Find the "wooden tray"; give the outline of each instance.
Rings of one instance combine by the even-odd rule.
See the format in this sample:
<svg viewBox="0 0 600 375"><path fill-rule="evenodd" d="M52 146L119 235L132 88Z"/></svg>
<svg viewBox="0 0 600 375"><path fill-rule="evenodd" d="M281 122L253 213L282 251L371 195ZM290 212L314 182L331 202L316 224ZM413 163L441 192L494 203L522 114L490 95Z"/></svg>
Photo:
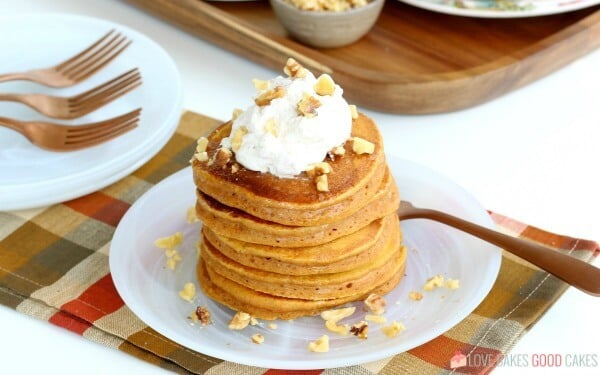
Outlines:
<svg viewBox="0 0 600 375"><path fill-rule="evenodd" d="M388 0L375 27L361 40L349 46L335 49L315 49L300 44L289 38L277 20L267 2L205 2L198 0L126 0L200 37L280 72L288 56L293 57L317 74L328 73L343 87L348 100L362 106L386 112L412 114L447 112L477 105L521 87L560 68L594 49L600 45L600 6L551 16L511 19L480 19L433 13L392 0Z"/></svg>

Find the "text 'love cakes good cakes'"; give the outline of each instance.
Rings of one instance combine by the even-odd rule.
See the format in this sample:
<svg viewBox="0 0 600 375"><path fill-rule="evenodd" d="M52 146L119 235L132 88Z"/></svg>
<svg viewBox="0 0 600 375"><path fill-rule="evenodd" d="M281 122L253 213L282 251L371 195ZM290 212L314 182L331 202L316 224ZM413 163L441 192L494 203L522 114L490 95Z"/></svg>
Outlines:
<svg viewBox="0 0 600 375"><path fill-rule="evenodd" d="M373 121L343 99L342 90L327 74L317 77L291 58L284 68L286 75L264 81L253 80L257 91L252 105L246 111L236 110L233 119L198 140L197 150L192 160L194 180L197 190L196 213L203 223L197 272L200 285L206 295L231 308L264 319L290 319L315 314L352 301L363 300L373 293L383 294L394 288L404 276L406 257L396 213L400 196L385 159L382 137Z"/></svg>

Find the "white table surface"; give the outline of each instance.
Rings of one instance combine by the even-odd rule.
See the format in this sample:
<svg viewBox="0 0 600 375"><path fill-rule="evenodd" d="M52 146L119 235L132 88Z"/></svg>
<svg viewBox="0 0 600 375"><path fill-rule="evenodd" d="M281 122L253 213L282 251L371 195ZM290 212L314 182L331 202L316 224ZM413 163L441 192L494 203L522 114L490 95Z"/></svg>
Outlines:
<svg viewBox="0 0 600 375"><path fill-rule="evenodd" d="M468 190L487 208L548 230L577 237L600 240L600 186L598 182L600 166L600 49L573 63L548 77L515 92L478 107L449 114L418 116L391 115L365 110L380 126L388 153L424 164L451 178ZM114 0L0 0L0 15L57 12L90 15L120 23L142 32L164 47L174 59L184 79L185 107L221 119L228 119L233 108L246 106L253 92L251 78L270 78L276 73L188 34L125 3ZM158 374L166 371L115 350L106 348L67 331L0 306L0 374L87 374L130 373ZM511 353L530 356L537 354L590 354L596 356L598 367L580 367L541 368L530 365L524 368L504 367L495 370L493 374L600 374L600 322L600 300L570 288L564 295L516 345Z"/></svg>

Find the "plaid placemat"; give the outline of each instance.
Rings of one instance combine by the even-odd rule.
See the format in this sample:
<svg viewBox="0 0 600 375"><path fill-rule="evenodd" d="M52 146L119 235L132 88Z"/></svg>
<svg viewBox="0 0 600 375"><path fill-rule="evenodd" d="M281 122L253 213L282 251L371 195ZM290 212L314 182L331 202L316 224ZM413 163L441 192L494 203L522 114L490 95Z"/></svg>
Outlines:
<svg viewBox="0 0 600 375"><path fill-rule="evenodd" d="M196 139L217 125L218 121L187 111L183 116L177 131L164 148L146 164L131 175L102 190L74 200L39 209L14 212L0 212L0 303L21 312L67 329L89 339L125 352L144 360L179 373L232 374L368 374L489 373L518 340L561 295L567 288L566 284L518 259L505 253L499 276L490 294L467 318L448 332L421 346L390 358L358 366L326 370L288 371L251 367L220 360L191 351L162 336L139 320L124 304L113 285L108 265L108 255L111 238L120 219L137 198L162 179L187 166L196 146ZM589 262L600 252L600 247L595 242L549 233L495 213L490 214L500 229L514 235L538 241ZM468 361L478 355L480 360Z"/></svg>

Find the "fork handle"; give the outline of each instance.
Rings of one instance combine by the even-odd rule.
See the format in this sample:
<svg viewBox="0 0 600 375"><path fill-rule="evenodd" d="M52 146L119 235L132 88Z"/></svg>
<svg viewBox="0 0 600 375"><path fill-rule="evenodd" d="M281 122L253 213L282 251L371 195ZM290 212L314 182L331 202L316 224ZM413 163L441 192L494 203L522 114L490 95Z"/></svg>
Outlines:
<svg viewBox="0 0 600 375"><path fill-rule="evenodd" d="M470 234L500 247L507 251L520 257L537 266L582 291L594 296L600 296L600 269L590 264L542 245L495 231L436 210L426 209L418 209L418 214L411 217L416 218L424 218L440 222Z"/></svg>
<svg viewBox="0 0 600 375"><path fill-rule="evenodd" d="M0 74L0 83L3 82L18 80L31 80L31 78L28 74L22 73L9 73L7 74Z"/></svg>
<svg viewBox="0 0 600 375"><path fill-rule="evenodd" d="M30 139L26 131L26 124L23 122L9 118L4 117L0 117L0 126L6 127L16 131L22 134L29 139Z"/></svg>

